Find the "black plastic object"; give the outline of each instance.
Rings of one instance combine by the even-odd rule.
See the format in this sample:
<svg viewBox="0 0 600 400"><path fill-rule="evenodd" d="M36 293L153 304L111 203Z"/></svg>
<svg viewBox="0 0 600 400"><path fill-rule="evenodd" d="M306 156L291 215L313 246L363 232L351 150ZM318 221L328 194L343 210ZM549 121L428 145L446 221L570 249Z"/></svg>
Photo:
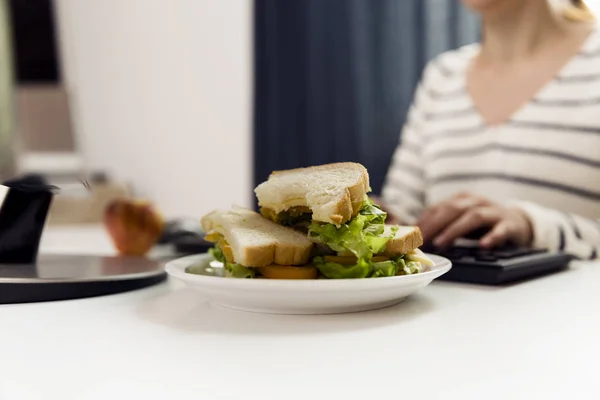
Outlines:
<svg viewBox="0 0 600 400"><path fill-rule="evenodd" d="M204 235L200 222L193 219L175 219L167 222L158 241L159 244L173 243L177 240L184 237L196 237L202 238Z"/></svg>
<svg viewBox="0 0 600 400"><path fill-rule="evenodd" d="M11 263L29 264L36 262L40 241L53 196L58 190L55 186L48 185L41 176L31 175L7 181L0 185L0 264Z"/></svg>
<svg viewBox="0 0 600 400"><path fill-rule="evenodd" d="M162 282L166 277L163 262L147 259L143 257L101 257L101 256L42 254L35 264L0 264L0 304L49 301L73 299L112 294L139 289Z"/></svg>
<svg viewBox="0 0 600 400"><path fill-rule="evenodd" d="M119 293L136 290L160 283L166 279L166 273L161 275L142 279L115 281L99 281L43 284L37 284L27 283L7 285L0 283L0 304L27 303L76 299L100 296Z"/></svg>
<svg viewBox="0 0 600 400"><path fill-rule="evenodd" d="M187 255L203 253L207 252L211 248L216 244L204 240L201 236L185 236L177 239L172 242L174 246L175 250L178 254Z"/></svg>
<svg viewBox="0 0 600 400"><path fill-rule="evenodd" d="M439 278L441 280L463 282L490 285L497 285L530 279L565 269L573 258L569 254L554 252L548 252L544 250L514 247L506 247L489 250L474 246L465 245L452 247L445 249L439 249L429 246L424 246L422 250L448 258L453 263L450 271Z"/></svg>
<svg viewBox="0 0 600 400"><path fill-rule="evenodd" d="M166 223L161 236L157 243L162 244L171 244L177 254L186 255L204 253L214 246L214 244L203 239L205 235L199 221L192 219L176 219Z"/></svg>

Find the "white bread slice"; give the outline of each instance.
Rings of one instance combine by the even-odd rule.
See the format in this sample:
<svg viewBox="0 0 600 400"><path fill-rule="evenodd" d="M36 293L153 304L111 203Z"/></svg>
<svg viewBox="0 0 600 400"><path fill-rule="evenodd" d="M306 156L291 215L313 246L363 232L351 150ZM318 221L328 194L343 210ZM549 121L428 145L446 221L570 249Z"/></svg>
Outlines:
<svg viewBox="0 0 600 400"><path fill-rule="evenodd" d="M272 264L285 265L302 265L308 263L313 245L306 235L290 228L284 227L266 219L256 212L240 207L235 207L228 211L215 210L201 218L202 229L208 234L215 233L222 235L231 248L235 262L248 267L258 267Z"/></svg>
<svg viewBox="0 0 600 400"><path fill-rule="evenodd" d="M297 206L306 206L312 211L312 220L339 225L347 221L357 214L370 189L369 176L365 167L358 163L344 162L296 169L272 172L268 180L255 187L255 192L260 206L278 213Z"/></svg>
<svg viewBox="0 0 600 400"><path fill-rule="evenodd" d="M412 251L423 245L423 238L420 229L416 226L400 226L394 238L388 241L384 255L388 255L390 256L410 253ZM386 224L384 234L391 234L391 226Z"/></svg>

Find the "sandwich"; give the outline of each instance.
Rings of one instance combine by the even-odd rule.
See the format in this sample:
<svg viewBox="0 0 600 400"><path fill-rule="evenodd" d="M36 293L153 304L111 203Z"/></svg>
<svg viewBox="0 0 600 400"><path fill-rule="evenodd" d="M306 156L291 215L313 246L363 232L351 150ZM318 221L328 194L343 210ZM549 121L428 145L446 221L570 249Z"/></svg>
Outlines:
<svg viewBox="0 0 600 400"><path fill-rule="evenodd" d="M338 163L306 168L273 172L267 181L255 188L261 213L237 207L227 211L215 211L202 218L202 224L207 240L215 243L212 253L215 258L224 263L228 275L241 278L308 279L322 278L337 279L385 277L418 273L434 264L417 248L424 243L420 230L413 226L391 226L384 224L387 214L370 200L367 194L370 190L368 172L362 165L354 163Z"/></svg>
<svg viewBox="0 0 600 400"><path fill-rule="evenodd" d="M261 277L279 279L315 279L318 275L318 270L314 265L310 265L311 254L314 244L305 234L287 227L275 223L250 210L239 207L235 207L228 211L214 211L208 214L201 219L202 228L206 233L205 239L216 244L210 252L216 260L222 262L225 268L227 276L238 278L250 278Z"/></svg>
<svg viewBox="0 0 600 400"><path fill-rule="evenodd" d="M421 272L424 266L430 265L430 260L416 249L420 237L412 227L402 227L396 231L395 236L389 243L384 252L371 258L369 263L359 265L353 255L337 255L334 251L320 249L309 236L302 232L276 223L253 211L239 207L235 207L228 211L218 210L205 215L201 220L202 227L206 234L205 239L216 244L210 251L215 259L224 265L226 276L237 278L302 279L327 278L331 279L358 278L411 274ZM385 228L391 233L392 228Z"/></svg>
<svg viewBox="0 0 600 400"><path fill-rule="evenodd" d="M377 277L416 273L434 264L417 248L424 243L419 227L413 226L385 226L386 213L369 199L368 194L371 190L368 171L361 164L345 162L274 172L262 183L255 188L261 214L276 223L306 232L308 237L315 243L319 253L311 261L326 278L354 278Z"/></svg>
<svg viewBox="0 0 600 400"><path fill-rule="evenodd" d="M357 163L345 162L281 171L273 171L267 180L255 188L255 192L262 215L284 225L292 225L304 221L310 221L333 224L339 226L357 216L365 201L370 190L369 175L365 167Z"/></svg>

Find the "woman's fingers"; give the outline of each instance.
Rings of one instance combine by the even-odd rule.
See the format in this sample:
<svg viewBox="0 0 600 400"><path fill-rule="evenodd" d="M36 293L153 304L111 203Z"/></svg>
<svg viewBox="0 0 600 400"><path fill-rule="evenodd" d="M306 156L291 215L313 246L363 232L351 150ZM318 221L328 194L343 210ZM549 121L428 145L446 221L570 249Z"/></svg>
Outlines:
<svg viewBox="0 0 600 400"><path fill-rule="evenodd" d="M475 196L459 195L449 200L441 203L429 209L423 214L418 224L421 230L425 241L431 240L469 210L482 206L488 206L490 203L485 199Z"/></svg>
<svg viewBox="0 0 600 400"><path fill-rule="evenodd" d="M445 228L441 234L435 238L434 243L436 246L443 247L451 245L456 239L466 236L469 233L481 227L494 225L501 219L502 214L497 207L478 207L476 208L472 208L462 214L462 216Z"/></svg>
<svg viewBox="0 0 600 400"><path fill-rule="evenodd" d="M424 239L426 242L431 240L438 235L438 233L455 220L461 216L464 211L450 204L440 206L421 219L418 224Z"/></svg>
<svg viewBox="0 0 600 400"><path fill-rule="evenodd" d="M492 230L485 235L480 241L480 245L485 248L490 248L499 247L507 243L511 239L512 233L510 222L506 220L502 220L494 226Z"/></svg>
<svg viewBox="0 0 600 400"><path fill-rule="evenodd" d="M436 212L439 205L435 205L437 206L432 206L427 208L421 212L417 221L417 225L421 226L420 227L429 221L432 215Z"/></svg>

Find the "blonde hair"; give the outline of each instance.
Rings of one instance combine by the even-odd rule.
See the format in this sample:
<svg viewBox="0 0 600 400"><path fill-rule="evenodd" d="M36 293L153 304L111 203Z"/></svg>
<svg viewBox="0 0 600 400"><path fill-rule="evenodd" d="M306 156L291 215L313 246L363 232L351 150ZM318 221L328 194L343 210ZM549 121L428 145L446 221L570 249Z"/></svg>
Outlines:
<svg viewBox="0 0 600 400"><path fill-rule="evenodd" d="M568 4L564 7L562 11L562 15L568 20L576 22L582 22L595 21L596 17L595 16L586 4L584 0L568 0L567 2Z"/></svg>

